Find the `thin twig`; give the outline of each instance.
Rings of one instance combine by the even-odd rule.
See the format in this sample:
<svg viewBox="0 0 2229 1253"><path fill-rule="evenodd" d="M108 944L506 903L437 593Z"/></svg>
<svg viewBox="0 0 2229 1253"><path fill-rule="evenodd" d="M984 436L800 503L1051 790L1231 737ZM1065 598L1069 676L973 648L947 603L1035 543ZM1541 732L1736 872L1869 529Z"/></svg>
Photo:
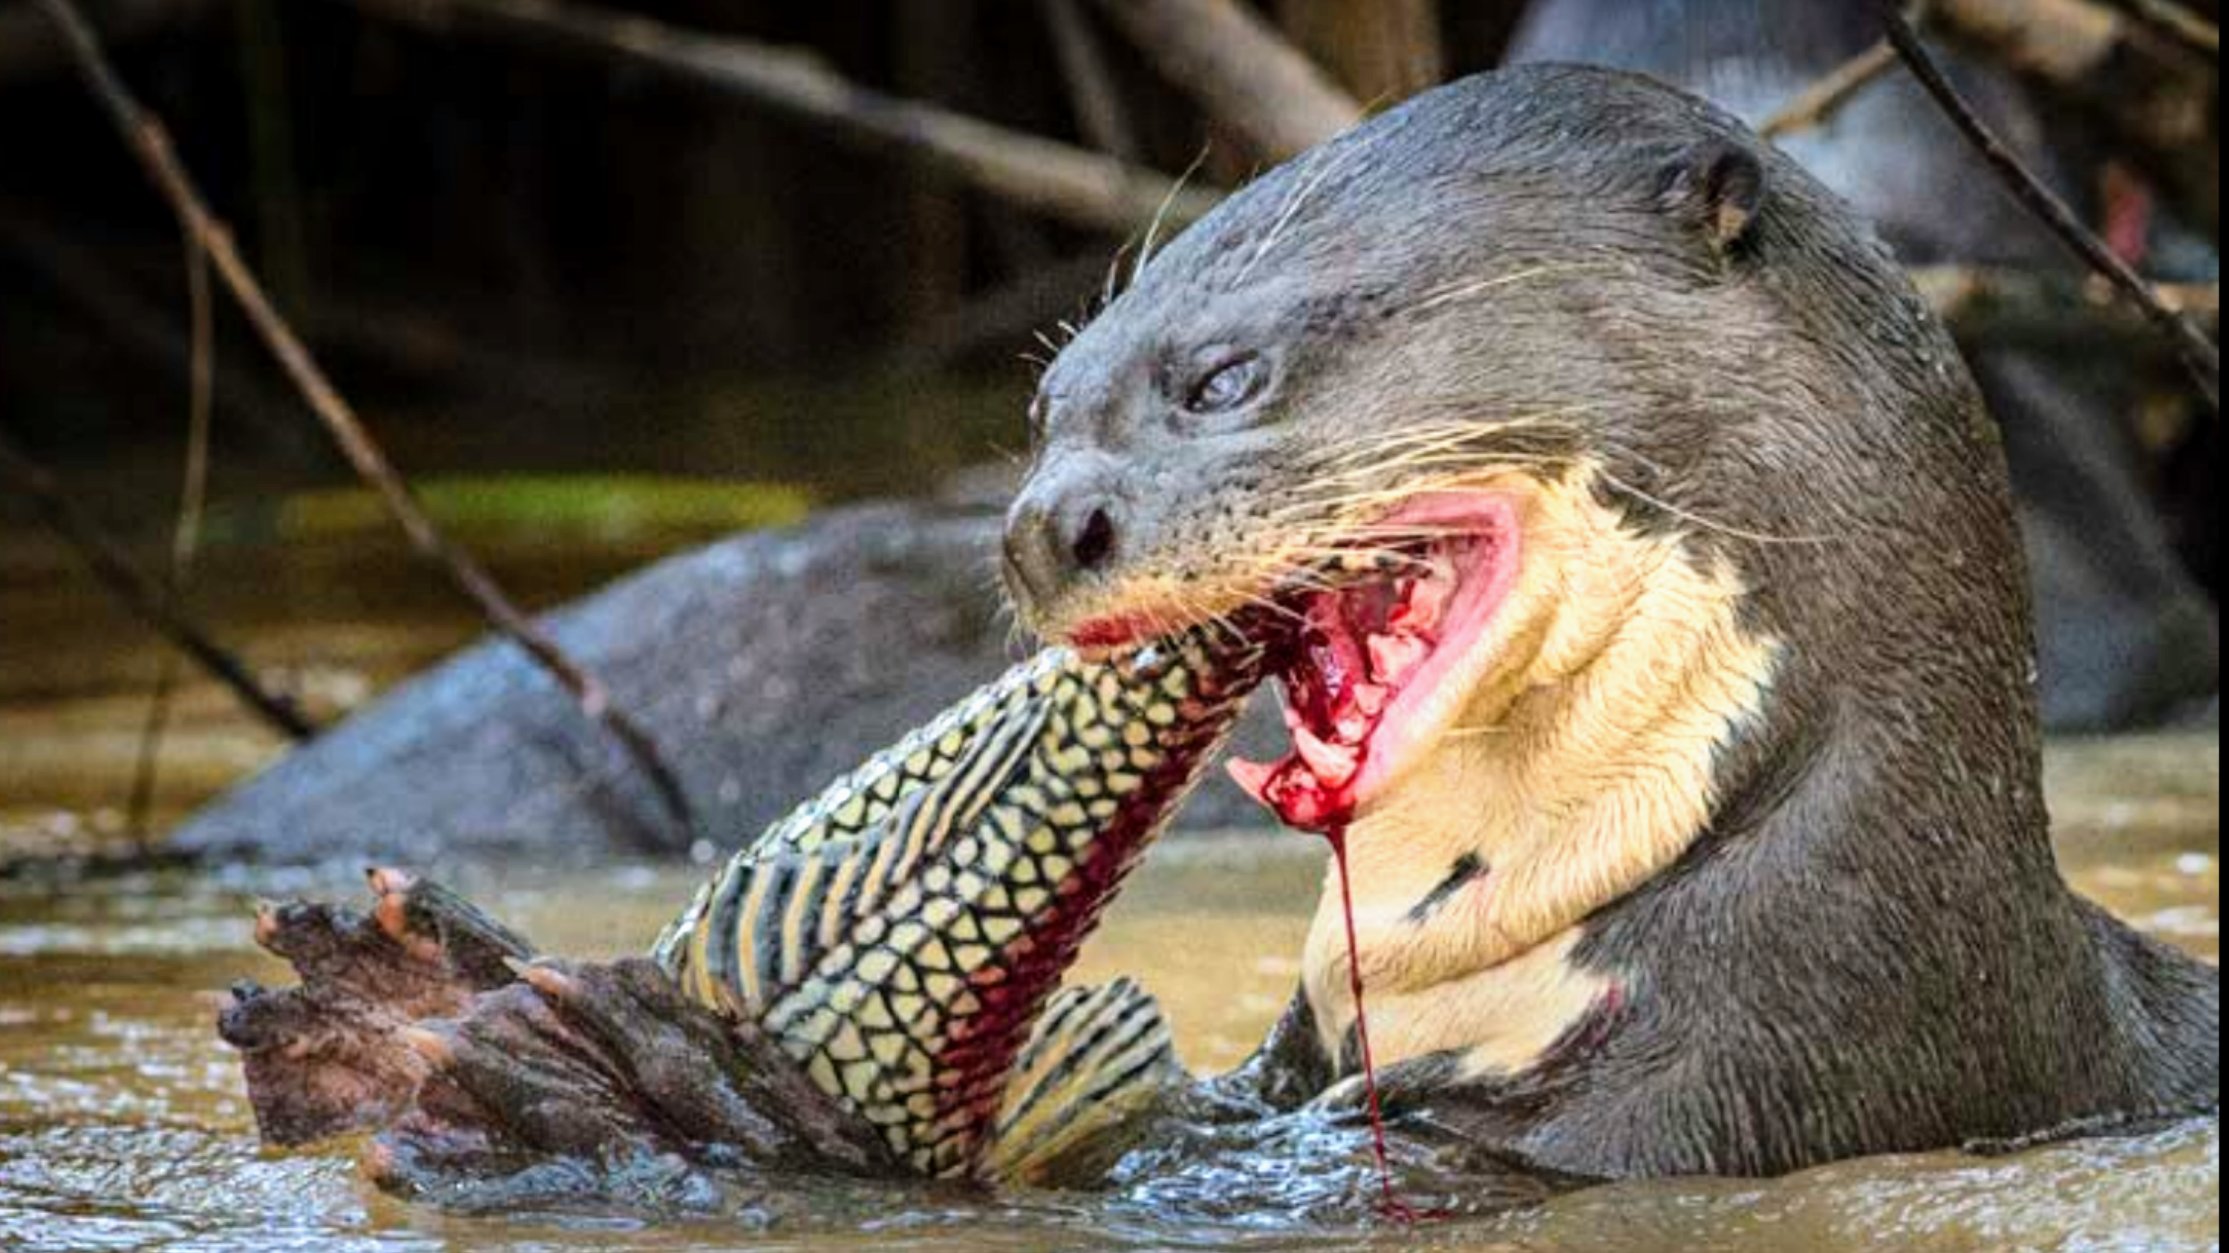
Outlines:
<svg viewBox="0 0 2229 1253"><path fill-rule="evenodd" d="M1195 97L1211 118L1243 135L1262 155L1274 160L1285 160L1349 128L1363 116L1362 106L1334 83L1325 72L1252 9L1233 0L1100 0L1100 6L1172 83Z"/></svg>
<svg viewBox="0 0 2229 1253"><path fill-rule="evenodd" d="M1933 0L1925 18L1907 19L1912 26L1935 31L2046 90L2056 104L2071 105L2104 127L2116 155L2136 163L2164 191L2178 212L2209 232L2219 225L2219 69L2215 59L2190 49L2104 0Z"/></svg>
<svg viewBox="0 0 2229 1253"><path fill-rule="evenodd" d="M1137 161L1140 151L1136 133L1123 106L1121 92L1083 6L1085 0L1046 0L1042 9L1079 131L1092 146L1125 160Z"/></svg>
<svg viewBox="0 0 2229 1253"><path fill-rule="evenodd" d="M174 605L183 607L193 578L206 502L214 383L214 314L207 255L198 237L181 222L192 346L189 385L189 422L176 521L173 529L167 592ZM144 848L152 839L151 815L160 772L161 750L168 727L178 674L176 653L166 652L161 657L142 732L127 810L129 831Z"/></svg>
<svg viewBox="0 0 2229 1253"><path fill-rule="evenodd" d="M1887 37L1906 65L2024 207L2055 234L2063 244L2135 303L2154 326L2171 338L2203 397L2219 413L2219 355L2217 346L2187 318L2166 307L2145 280L2082 222L2073 210L2041 181L1974 111L1927 48L1903 10L1900 0L1880 0Z"/></svg>
<svg viewBox="0 0 2229 1253"><path fill-rule="evenodd" d="M164 195L204 249L245 316L358 473L381 496L390 513L421 555L444 570L497 631L519 646L572 696L584 714L604 728L651 784L683 837L694 830L693 813L683 790L647 735L614 705L600 680L571 661L506 595L490 574L436 526L307 348L273 306L259 280L240 255L227 226L211 213L176 154L165 126L139 104L120 80L73 0L39 0L64 32L87 84Z"/></svg>
<svg viewBox="0 0 2229 1253"><path fill-rule="evenodd" d="M1909 272L1916 288L1962 342L2040 345L2113 343L2148 350L2161 342L2154 328L2101 277L2017 269L1950 265L1915 268ZM2155 296L2176 313L2196 319L2204 330L2219 326L2221 293L2215 284L2154 285Z"/></svg>
<svg viewBox="0 0 2229 1253"><path fill-rule="evenodd" d="M132 615L138 618L236 694L248 709L281 735L299 743L313 738L317 730L288 698L263 687L246 664L173 606L158 580L141 571L130 555L77 505L56 477L0 431L0 482L30 501L43 523L73 549L88 569Z"/></svg>
<svg viewBox="0 0 2229 1253"><path fill-rule="evenodd" d="M2135 15L2149 26L2196 52L2216 59L2220 55L2221 39L2218 25L2178 0L2121 0Z"/></svg>
<svg viewBox="0 0 2229 1253"><path fill-rule="evenodd" d="M731 36L713 36L571 0L343 0L363 13L425 31L496 30L597 54L711 88L817 126L832 139L924 163L1010 203L1092 229L1127 235L1149 216L1167 193L1170 180L1151 169L870 88L845 78L811 55ZM1219 198L1199 190L1179 202L1175 216L1188 222L1204 214Z"/></svg>
<svg viewBox="0 0 2229 1253"><path fill-rule="evenodd" d="M1760 132L1767 140L1780 141L1825 125L1847 105L1896 67L1899 59L1893 46L1884 39L1822 77L1761 126Z"/></svg>
<svg viewBox="0 0 2229 1253"><path fill-rule="evenodd" d="M44 18L27 6L0 5L0 85L14 85L68 72L71 62L69 52ZM212 0L105 0L98 9L105 35L115 44L137 43L190 26L218 8Z"/></svg>

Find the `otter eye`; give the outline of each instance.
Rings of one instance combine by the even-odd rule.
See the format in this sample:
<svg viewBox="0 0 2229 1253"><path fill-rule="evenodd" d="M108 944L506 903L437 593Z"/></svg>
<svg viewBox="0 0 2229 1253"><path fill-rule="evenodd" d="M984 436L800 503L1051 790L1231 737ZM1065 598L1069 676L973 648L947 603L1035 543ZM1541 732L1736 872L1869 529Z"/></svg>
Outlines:
<svg viewBox="0 0 2229 1253"><path fill-rule="evenodd" d="M1257 356L1247 355L1222 362L1199 377L1190 388L1184 403L1185 410L1195 414L1209 414L1227 412L1246 404L1258 395L1266 382L1268 373L1265 363Z"/></svg>

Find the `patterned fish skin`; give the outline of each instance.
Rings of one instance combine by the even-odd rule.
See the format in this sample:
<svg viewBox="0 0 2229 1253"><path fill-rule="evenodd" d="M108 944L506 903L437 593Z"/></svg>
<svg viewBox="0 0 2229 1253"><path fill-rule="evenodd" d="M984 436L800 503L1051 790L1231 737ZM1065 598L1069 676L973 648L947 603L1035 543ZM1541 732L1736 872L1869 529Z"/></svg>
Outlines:
<svg viewBox="0 0 2229 1253"><path fill-rule="evenodd" d="M756 1019L826 1092L876 1127L898 1158L926 1177L979 1176L1018 1053L1081 944L1124 878L1204 772L1266 668L1262 647L1215 623L1104 662L1055 648L1019 666L824 791L732 858L662 936L652 954L692 999L731 1016Z"/></svg>

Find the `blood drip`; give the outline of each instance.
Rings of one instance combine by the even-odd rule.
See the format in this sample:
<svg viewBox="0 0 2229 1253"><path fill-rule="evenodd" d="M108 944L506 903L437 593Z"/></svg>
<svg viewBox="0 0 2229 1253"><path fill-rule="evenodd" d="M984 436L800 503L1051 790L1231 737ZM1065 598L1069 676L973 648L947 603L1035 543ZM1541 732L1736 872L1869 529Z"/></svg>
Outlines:
<svg viewBox="0 0 2229 1253"><path fill-rule="evenodd" d="M1447 546L1434 546L1421 555L1419 572L1314 597L1303 608L1277 669L1286 697L1286 720L1295 748L1277 763L1229 762L1228 769L1239 786L1271 810L1288 827L1321 835L1330 844L1339 877L1355 1020L1375 1163L1381 1187L1378 1213L1405 1225L1443 1216L1417 1211L1400 1198L1395 1180L1367 1016L1346 838L1375 732L1394 699L1436 648L1458 584Z"/></svg>
<svg viewBox="0 0 2229 1253"><path fill-rule="evenodd" d="M1356 1013L1355 1025L1361 1058L1374 1157L1381 1188L1378 1210L1382 1217L1401 1224L1414 1224L1431 1216L1419 1212L1400 1198L1392 1171L1389 1146L1368 1023L1347 851L1347 825L1341 820L1320 832L1330 846L1339 876L1347 944L1351 993Z"/></svg>

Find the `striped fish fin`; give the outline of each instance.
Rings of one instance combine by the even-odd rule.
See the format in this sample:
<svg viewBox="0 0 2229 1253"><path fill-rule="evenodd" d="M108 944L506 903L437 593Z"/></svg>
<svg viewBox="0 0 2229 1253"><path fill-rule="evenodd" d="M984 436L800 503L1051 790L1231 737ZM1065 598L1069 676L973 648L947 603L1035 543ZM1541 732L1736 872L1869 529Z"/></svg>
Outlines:
<svg viewBox="0 0 2229 1253"><path fill-rule="evenodd" d="M1005 1093L986 1163L989 1178L1008 1185L1040 1183L1064 1155L1114 1127L1189 1077L1178 1058L1158 1002L1127 977L1099 987L1065 989L1054 998L1016 1062Z"/></svg>
<svg viewBox="0 0 2229 1253"><path fill-rule="evenodd" d="M712 983L730 987L735 1005L766 1013L780 1007L787 1018L803 1007L783 1004L789 993L805 985L830 951L844 945L859 922L885 909L895 892L918 881L922 862L938 854L956 832L966 832L1025 764L1041 735L1048 708L1041 699L1023 716L1002 717L969 742L934 783L906 792L878 822L845 838L799 848L768 849L738 857L714 887L699 929L707 936L702 949Z"/></svg>

